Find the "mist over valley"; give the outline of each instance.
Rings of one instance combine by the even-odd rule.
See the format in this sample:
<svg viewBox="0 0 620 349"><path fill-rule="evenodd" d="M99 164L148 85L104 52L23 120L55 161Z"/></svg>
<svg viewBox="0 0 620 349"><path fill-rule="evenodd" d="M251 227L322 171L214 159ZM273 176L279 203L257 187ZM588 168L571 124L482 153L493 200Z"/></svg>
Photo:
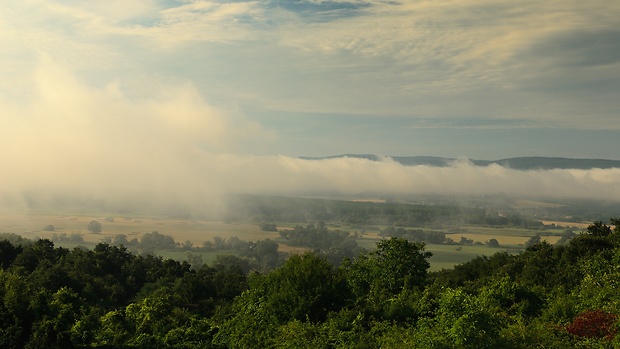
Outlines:
<svg viewBox="0 0 620 349"><path fill-rule="evenodd" d="M0 348L237 349L268 348L367 349L441 349L620 348L620 136L620 30L620 1L495 1L271 0L32 0L4 2L0 15Z"/></svg>

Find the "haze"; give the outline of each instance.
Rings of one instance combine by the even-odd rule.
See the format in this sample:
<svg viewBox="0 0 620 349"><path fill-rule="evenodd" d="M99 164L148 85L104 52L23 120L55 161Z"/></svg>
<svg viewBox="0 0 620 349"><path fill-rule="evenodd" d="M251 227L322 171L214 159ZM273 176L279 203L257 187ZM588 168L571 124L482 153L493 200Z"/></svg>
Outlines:
<svg viewBox="0 0 620 349"><path fill-rule="evenodd" d="M620 3L605 1L494 2L478 1L443 2L323 1L88 1L34 1L6 3L0 15L0 202L6 207L26 207L25 193L51 197L60 193L118 202L139 195L150 195L157 200L215 207L224 193L303 195L332 192L347 195L370 193L444 193L472 195L504 194L526 196L620 200L620 169L517 171L496 166L474 167L466 158L491 160L516 156L550 156L619 159L620 101L616 95L620 88ZM347 153L366 153L392 155L431 155L462 158L450 167L403 166L388 159L377 162L360 159L301 160L298 156L327 156Z"/></svg>

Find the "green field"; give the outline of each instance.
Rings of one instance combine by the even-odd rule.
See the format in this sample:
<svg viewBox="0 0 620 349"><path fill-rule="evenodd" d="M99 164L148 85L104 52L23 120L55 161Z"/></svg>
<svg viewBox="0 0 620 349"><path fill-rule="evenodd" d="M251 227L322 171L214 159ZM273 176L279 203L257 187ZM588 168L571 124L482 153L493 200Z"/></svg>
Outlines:
<svg viewBox="0 0 620 349"><path fill-rule="evenodd" d="M432 252L433 256L429 260L432 271L451 268L455 265L464 263L479 256L485 255L488 256L498 252L518 253L519 249L501 248L493 248L482 245L450 245L426 244L426 250ZM359 246L370 250L374 249L377 239L358 239L357 241Z"/></svg>
<svg viewBox="0 0 620 349"><path fill-rule="evenodd" d="M430 244L426 246L427 250L433 253L433 255L430 259L431 267L432 271L451 268L455 265L464 263L483 255L489 256L499 252L503 252L516 253L516 250L501 248L493 248L485 246L473 245L469 246L447 245L438 245Z"/></svg>

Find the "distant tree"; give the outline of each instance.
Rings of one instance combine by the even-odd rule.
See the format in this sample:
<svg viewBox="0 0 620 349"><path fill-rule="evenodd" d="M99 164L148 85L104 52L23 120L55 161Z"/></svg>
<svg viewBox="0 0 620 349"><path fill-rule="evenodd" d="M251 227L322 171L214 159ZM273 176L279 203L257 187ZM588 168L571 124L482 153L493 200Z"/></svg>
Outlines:
<svg viewBox="0 0 620 349"><path fill-rule="evenodd" d="M140 244L143 249L151 251L152 250L170 249L174 249L176 246L174 239L170 236L165 235L155 231L143 235Z"/></svg>
<svg viewBox="0 0 620 349"><path fill-rule="evenodd" d="M55 229L55 227L54 226L50 224L51 225L47 225L41 230L46 231L54 231Z"/></svg>
<svg viewBox="0 0 620 349"><path fill-rule="evenodd" d="M122 234L118 234L114 236L113 245L120 245L127 246L129 245L129 241L127 239L126 235Z"/></svg>
<svg viewBox="0 0 620 349"><path fill-rule="evenodd" d="M568 228L563 231L563 232L560 239L556 242L556 245L561 245L565 244L570 240L576 236L577 236L573 231L571 228Z"/></svg>
<svg viewBox="0 0 620 349"><path fill-rule="evenodd" d="M277 227L275 223L272 223L264 222L260 224L260 229L263 231L277 231Z"/></svg>
<svg viewBox="0 0 620 349"><path fill-rule="evenodd" d="M531 247L541 242L541 236L540 234L536 234L527 240L524 245L527 248Z"/></svg>
<svg viewBox="0 0 620 349"><path fill-rule="evenodd" d="M281 230L279 233L281 237L287 240L287 244L293 246L301 246L324 250L338 246L345 242L347 240L351 240L357 244L348 232L336 230L332 231L328 230L324 222L318 222L316 226L314 224L310 224L305 227L297 225L292 229Z"/></svg>
<svg viewBox="0 0 620 349"><path fill-rule="evenodd" d="M55 242L63 242L67 240L67 235L66 233L62 233L58 234L57 233L53 233L51 236L51 240Z"/></svg>
<svg viewBox="0 0 620 349"><path fill-rule="evenodd" d="M32 240L26 239L19 235L12 233L0 233L0 240L6 240L10 242L12 244L16 246L23 246L27 245L32 244Z"/></svg>
<svg viewBox="0 0 620 349"><path fill-rule="evenodd" d="M88 231L89 231L92 233L100 233L102 230L102 224L95 220L91 220L88 224L87 227Z"/></svg>
<svg viewBox="0 0 620 349"><path fill-rule="evenodd" d="M500 246L499 242L495 239L493 238L489 240L488 240L486 244L489 247L500 247Z"/></svg>
<svg viewBox="0 0 620 349"><path fill-rule="evenodd" d="M72 234L68 235L67 240L68 242L77 243L82 243L84 242L83 235L78 233L70 233Z"/></svg>
<svg viewBox="0 0 620 349"><path fill-rule="evenodd" d="M255 243L251 242L244 248L239 251L239 254L243 257L251 258L255 260L259 271L266 272L275 268L282 264L283 260L283 256L278 251L279 244L271 239L266 239L264 240L260 240Z"/></svg>
<svg viewBox="0 0 620 349"><path fill-rule="evenodd" d="M461 244L472 244L473 242L473 240L471 239L469 239L463 236L461 236L461 238L459 242Z"/></svg>
<svg viewBox="0 0 620 349"><path fill-rule="evenodd" d="M278 243L274 241L269 239L264 239L266 240L258 240L254 247L254 250L257 256L272 255L277 255L278 247L279 247Z"/></svg>
<svg viewBox="0 0 620 349"><path fill-rule="evenodd" d="M225 241L223 238L219 236L215 236L214 238L213 236L214 245L215 249L224 249L226 244L225 245Z"/></svg>
<svg viewBox="0 0 620 349"><path fill-rule="evenodd" d="M241 250L247 247L249 243L249 242L242 240L235 236L232 236L228 238L227 242L228 248L235 250Z"/></svg>
<svg viewBox="0 0 620 349"><path fill-rule="evenodd" d="M425 237L424 241L434 244L442 244L446 242L446 237L444 232L440 231L431 231L425 233Z"/></svg>

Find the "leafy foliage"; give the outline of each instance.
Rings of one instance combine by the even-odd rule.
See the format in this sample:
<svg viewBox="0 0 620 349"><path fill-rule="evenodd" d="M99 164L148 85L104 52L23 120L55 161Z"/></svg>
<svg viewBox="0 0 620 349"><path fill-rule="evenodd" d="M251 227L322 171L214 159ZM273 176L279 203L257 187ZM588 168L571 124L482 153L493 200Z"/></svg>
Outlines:
<svg viewBox="0 0 620 349"><path fill-rule="evenodd" d="M12 240L0 240L0 347L5 348L313 348L604 348L620 346L617 333L620 310L620 228L616 219L614 229L600 222L561 246L535 241L520 255L500 253L487 257L480 257L449 270L428 273L430 252L425 251L423 243L396 238L377 241L376 250L359 254L339 266L332 264L322 253L314 252L291 256L283 263L259 273L252 263L283 260L275 241L242 242L234 240L218 242L237 245L242 256L220 256L212 266L197 266L153 256L130 254L124 246L99 244L93 250L56 248L50 240L22 241L8 235ZM308 234L323 233L328 229L319 224L298 229ZM150 233L154 244L171 246L169 239L160 234Z"/></svg>
<svg viewBox="0 0 620 349"><path fill-rule="evenodd" d="M576 316L574 320L570 324L566 326L566 330L570 333L579 337L592 338L598 338L613 339L617 333L617 329L614 325L618 317L616 314L603 311L603 310L598 309L596 310L588 310L583 312Z"/></svg>
<svg viewBox="0 0 620 349"><path fill-rule="evenodd" d="M324 222L320 222L315 226L314 224L310 224L305 227L300 226L296 226L292 229L283 230L279 233L282 238L286 240L289 245L294 246L301 246L316 249L326 250L330 248L344 244L347 240L351 239L356 247L357 245L348 232L328 230Z"/></svg>

